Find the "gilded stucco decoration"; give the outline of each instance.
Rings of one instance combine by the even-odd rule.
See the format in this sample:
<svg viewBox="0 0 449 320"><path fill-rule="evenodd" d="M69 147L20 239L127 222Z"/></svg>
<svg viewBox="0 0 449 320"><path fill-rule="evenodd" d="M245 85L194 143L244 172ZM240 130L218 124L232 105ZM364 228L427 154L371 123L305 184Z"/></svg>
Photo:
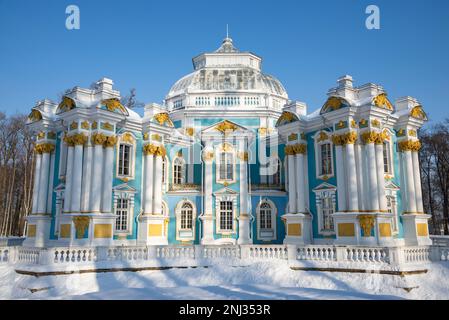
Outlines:
<svg viewBox="0 0 449 320"><path fill-rule="evenodd" d="M58 106L57 112L56 112L57 114L61 113L66 112L75 108L76 108L76 105L74 100L73 99L66 96L64 96L62 100Z"/></svg>
<svg viewBox="0 0 449 320"><path fill-rule="evenodd" d="M154 116L154 120L156 120L157 121L159 125L166 125L166 123L169 127L173 127L174 126L172 121L170 118L168 113L164 112L160 113L159 113Z"/></svg>
<svg viewBox="0 0 449 320"><path fill-rule="evenodd" d="M398 148L400 152L409 151L419 151L421 147L421 142L418 140L404 140L399 142L398 143Z"/></svg>
<svg viewBox="0 0 449 320"><path fill-rule="evenodd" d="M373 215L359 215L358 218L361 229L362 228L364 237L370 237L375 223L375 219Z"/></svg>
<svg viewBox="0 0 449 320"><path fill-rule="evenodd" d="M28 120L31 122L36 122L42 120L42 115L40 111L35 109L34 108L28 116Z"/></svg>
<svg viewBox="0 0 449 320"><path fill-rule="evenodd" d="M104 143L104 147L109 148L107 147L112 147L116 144L118 139L117 138L116 136L106 136L106 139Z"/></svg>
<svg viewBox="0 0 449 320"><path fill-rule="evenodd" d="M102 133L93 133L91 137L92 144L97 145L102 145L104 144L106 140L106 136Z"/></svg>
<svg viewBox="0 0 449 320"><path fill-rule="evenodd" d="M285 111L281 114L281 115L276 124L276 126L277 126L289 123L294 122L299 120L297 116L291 112Z"/></svg>
<svg viewBox="0 0 449 320"><path fill-rule="evenodd" d="M37 154L50 153L54 151L55 149L55 148L54 144L48 143L40 143L42 144L37 144L35 147L35 151Z"/></svg>
<svg viewBox="0 0 449 320"><path fill-rule="evenodd" d="M90 221L90 218L86 216L76 216L72 218L75 226L76 232L76 238L79 239L83 238L85 233L86 229L88 229Z"/></svg>
<svg viewBox="0 0 449 320"><path fill-rule="evenodd" d="M223 134L227 134L227 133L235 131L238 127L236 125L229 121L226 120L222 122L215 126L215 129L219 131Z"/></svg>
<svg viewBox="0 0 449 320"><path fill-rule="evenodd" d="M378 95L373 99L373 104L378 107L383 108L388 110L393 111L393 106L387 97L387 94L383 93Z"/></svg>
<svg viewBox="0 0 449 320"><path fill-rule="evenodd" d="M289 145L285 146L285 154L288 155L305 154L307 150L307 146L308 145L299 143L297 144Z"/></svg>
<svg viewBox="0 0 449 320"><path fill-rule="evenodd" d="M164 146L160 146L152 144L147 144L143 146L143 151L144 155L150 155L166 157L166 148L165 150Z"/></svg>
<svg viewBox="0 0 449 320"><path fill-rule="evenodd" d="M320 114L322 114L334 111L340 109L340 108L349 106L349 105L343 98L332 96L334 97L329 97L323 106L320 111Z"/></svg>
<svg viewBox="0 0 449 320"><path fill-rule="evenodd" d="M128 113L126 109L120 102L117 98L110 98L112 99L108 99L102 100L101 104L106 107L107 110L113 112L120 111L120 113L127 115L128 115Z"/></svg>
<svg viewBox="0 0 449 320"><path fill-rule="evenodd" d="M427 121L428 119L426 114L423 109L421 105L416 105L418 106L413 107L410 112L410 116L416 119Z"/></svg>

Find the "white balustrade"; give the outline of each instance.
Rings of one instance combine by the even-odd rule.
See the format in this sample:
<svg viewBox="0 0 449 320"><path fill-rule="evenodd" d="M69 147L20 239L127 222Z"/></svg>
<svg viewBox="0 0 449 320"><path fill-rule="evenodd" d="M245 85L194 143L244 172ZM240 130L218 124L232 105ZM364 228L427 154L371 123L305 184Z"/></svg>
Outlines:
<svg viewBox="0 0 449 320"><path fill-rule="evenodd" d="M344 260L351 262L363 262L380 263L384 263L389 262L388 257L388 252L385 248L365 247L350 247L345 249L345 253Z"/></svg>
<svg viewBox="0 0 449 320"><path fill-rule="evenodd" d="M96 248L77 248L71 247L69 248L52 248L54 254L54 258L53 260L55 264L72 263L83 263L96 262Z"/></svg>
<svg viewBox="0 0 449 320"><path fill-rule="evenodd" d="M288 256L287 251L287 247L285 246L271 245L262 245L260 246L254 245L249 247L249 257L252 258L258 258L279 259L287 259Z"/></svg>
<svg viewBox="0 0 449 320"><path fill-rule="evenodd" d="M296 256L297 260L307 260L328 261L336 261L336 251L335 247L329 246L306 246L304 247L298 247Z"/></svg>
<svg viewBox="0 0 449 320"><path fill-rule="evenodd" d="M203 249L203 258L240 258L240 247L238 246L205 246Z"/></svg>
<svg viewBox="0 0 449 320"><path fill-rule="evenodd" d="M39 259L42 249L36 248L19 248L18 253L18 261L19 263L32 264L39 264Z"/></svg>
<svg viewBox="0 0 449 320"><path fill-rule="evenodd" d="M431 251L430 247L406 247L402 249L404 254L404 259L406 263L411 263L430 262L431 260Z"/></svg>
<svg viewBox="0 0 449 320"><path fill-rule="evenodd" d="M195 258L195 248L192 246L161 246L156 248L156 257L159 258L169 259L184 258L191 258L191 259Z"/></svg>

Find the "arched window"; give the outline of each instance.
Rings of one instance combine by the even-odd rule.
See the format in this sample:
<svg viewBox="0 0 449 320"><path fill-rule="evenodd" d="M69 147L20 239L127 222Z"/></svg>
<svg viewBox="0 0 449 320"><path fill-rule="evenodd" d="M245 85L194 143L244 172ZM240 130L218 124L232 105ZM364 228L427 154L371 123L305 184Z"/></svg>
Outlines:
<svg viewBox="0 0 449 320"><path fill-rule="evenodd" d="M258 239L263 240L272 240L276 239L276 208L273 202L266 199L259 203L257 210L257 216L258 224L257 222L258 230L257 235Z"/></svg>
<svg viewBox="0 0 449 320"><path fill-rule="evenodd" d="M271 206L266 202L264 202L260 207L260 228L263 229L271 229L272 225L271 217L272 213Z"/></svg>
<svg viewBox="0 0 449 320"><path fill-rule="evenodd" d="M184 183L184 179L185 167L184 169L185 164L184 160L180 157L176 157L173 163L173 184L182 184Z"/></svg>
<svg viewBox="0 0 449 320"><path fill-rule="evenodd" d="M193 225L193 208L191 204L186 202L186 203L183 204L181 208L181 229L184 230L191 230Z"/></svg>

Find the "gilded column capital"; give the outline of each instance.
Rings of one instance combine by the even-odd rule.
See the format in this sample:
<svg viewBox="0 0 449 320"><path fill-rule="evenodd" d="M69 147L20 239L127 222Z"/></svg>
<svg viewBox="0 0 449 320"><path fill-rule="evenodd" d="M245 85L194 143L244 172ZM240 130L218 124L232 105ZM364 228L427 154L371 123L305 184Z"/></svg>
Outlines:
<svg viewBox="0 0 449 320"><path fill-rule="evenodd" d="M88 138L87 136L81 133L79 133L71 136L73 142L75 146L78 145L83 145L87 142Z"/></svg>
<svg viewBox="0 0 449 320"><path fill-rule="evenodd" d="M104 147L106 148L110 147L114 147L114 146L117 142L117 137L115 136L106 136L106 139L104 143Z"/></svg>
<svg viewBox="0 0 449 320"><path fill-rule="evenodd" d="M144 155L150 155L166 157L166 150L164 146L159 146L152 144L147 144L143 146L143 151Z"/></svg>
<svg viewBox="0 0 449 320"><path fill-rule="evenodd" d="M421 147L421 142L418 140L406 140L398 142L398 147L400 152L409 151L419 151Z"/></svg>
<svg viewBox="0 0 449 320"><path fill-rule="evenodd" d="M97 133L99 132L92 134L91 139L92 144L97 145L103 145L106 141L106 136L102 133Z"/></svg>
<svg viewBox="0 0 449 320"><path fill-rule="evenodd" d="M355 131L351 131L346 133L338 135L333 135L332 138L333 143L338 146L341 146L349 144L353 144L356 142L357 138L357 134Z"/></svg>
<svg viewBox="0 0 449 320"><path fill-rule="evenodd" d="M165 147L161 145L162 146L156 146L156 150L154 154L157 158L157 156L165 157L166 155L166 151Z"/></svg>
<svg viewBox="0 0 449 320"><path fill-rule="evenodd" d="M54 144L48 143L40 143L42 144L37 144L35 147L35 151L37 154L50 153L54 151L55 149L55 148Z"/></svg>
<svg viewBox="0 0 449 320"><path fill-rule="evenodd" d="M374 131L373 131L362 132L361 136L363 143L368 144L377 143L379 142L381 138L381 134ZM383 143L383 142L384 141L380 142Z"/></svg>
<svg viewBox="0 0 449 320"><path fill-rule="evenodd" d="M297 143L299 144L289 145L285 146L285 154L288 155L305 154L307 150L307 148L306 144L305 144Z"/></svg>

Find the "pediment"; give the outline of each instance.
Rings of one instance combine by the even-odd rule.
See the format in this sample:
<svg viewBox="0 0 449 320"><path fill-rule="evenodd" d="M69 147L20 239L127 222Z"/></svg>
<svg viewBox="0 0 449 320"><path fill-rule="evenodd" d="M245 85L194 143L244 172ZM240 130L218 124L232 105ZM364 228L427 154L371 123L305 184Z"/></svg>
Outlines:
<svg viewBox="0 0 449 320"><path fill-rule="evenodd" d="M119 185L118 185L113 188L114 191L119 192L128 192L135 193L137 192L136 189L130 186L126 183L124 183Z"/></svg>
<svg viewBox="0 0 449 320"><path fill-rule="evenodd" d="M217 195L236 195L240 194L236 191L226 187L224 188L223 188L219 190L212 194Z"/></svg>
<svg viewBox="0 0 449 320"><path fill-rule="evenodd" d="M333 185L326 182L323 182L312 190L312 191L316 192L330 190L336 190L336 186Z"/></svg>
<svg viewBox="0 0 449 320"><path fill-rule="evenodd" d="M208 133L213 134L234 135L245 132L251 132L248 129L229 120L224 120L219 122L218 122L202 130L203 134Z"/></svg>

